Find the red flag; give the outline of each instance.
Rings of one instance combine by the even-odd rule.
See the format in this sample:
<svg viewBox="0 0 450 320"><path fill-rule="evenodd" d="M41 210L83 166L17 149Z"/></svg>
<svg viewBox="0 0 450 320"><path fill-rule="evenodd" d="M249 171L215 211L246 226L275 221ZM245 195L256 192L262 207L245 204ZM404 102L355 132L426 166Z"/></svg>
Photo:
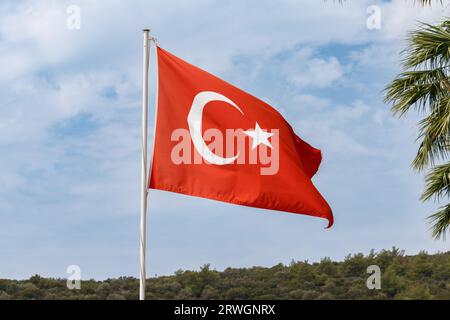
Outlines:
<svg viewBox="0 0 450 320"><path fill-rule="evenodd" d="M158 47L158 102L153 155L149 188L168 191L254 207L304 214L328 219L328 228L333 224L333 215L330 207L312 183L311 178L317 171L321 161L321 152L300 139L279 112L266 103L222 80L188 63Z"/></svg>

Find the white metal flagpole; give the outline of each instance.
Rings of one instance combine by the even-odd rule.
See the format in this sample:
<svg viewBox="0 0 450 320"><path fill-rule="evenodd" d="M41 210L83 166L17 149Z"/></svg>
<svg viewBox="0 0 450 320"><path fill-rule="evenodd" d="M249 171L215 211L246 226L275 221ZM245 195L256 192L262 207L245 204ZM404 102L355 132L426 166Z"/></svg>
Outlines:
<svg viewBox="0 0 450 320"><path fill-rule="evenodd" d="M146 230L147 198L148 193L147 184L147 179L148 175L147 170L147 142L148 120L148 87L149 55L150 36L149 36L150 30L145 28L143 31L144 36L143 65L143 89L142 112L142 155L141 178L141 205L140 228L140 290L139 294L140 300L145 300L146 272L146 244L147 236Z"/></svg>

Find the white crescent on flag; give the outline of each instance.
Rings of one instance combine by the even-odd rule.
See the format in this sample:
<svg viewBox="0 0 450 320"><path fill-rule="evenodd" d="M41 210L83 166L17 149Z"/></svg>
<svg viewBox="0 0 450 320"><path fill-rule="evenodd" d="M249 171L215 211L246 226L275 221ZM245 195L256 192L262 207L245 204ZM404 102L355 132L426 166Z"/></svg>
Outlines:
<svg viewBox="0 0 450 320"><path fill-rule="evenodd" d="M223 95L216 92L208 91L202 91L195 96L192 103L187 119L189 127L190 134L195 148L200 155L211 164L224 165L232 163L239 157L239 151L235 156L226 158L219 156L211 151L206 144L202 135L202 118L203 110L207 103L214 101L222 101L227 103L234 107L242 114L243 114L242 110L231 100Z"/></svg>

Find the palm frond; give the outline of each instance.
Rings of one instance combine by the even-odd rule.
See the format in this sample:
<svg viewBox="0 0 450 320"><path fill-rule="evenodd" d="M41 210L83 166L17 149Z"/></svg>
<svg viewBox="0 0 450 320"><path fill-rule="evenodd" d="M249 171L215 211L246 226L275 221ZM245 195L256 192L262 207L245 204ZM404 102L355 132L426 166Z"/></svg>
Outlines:
<svg viewBox="0 0 450 320"><path fill-rule="evenodd" d="M434 166L436 160L448 160L450 148L450 61L450 20L446 20L435 26L428 24L422 24L419 29L410 33L408 39L408 47L403 53L404 57L402 65L404 70L385 89L385 102L391 104L393 113L402 116L412 109L424 114L424 118L419 123L419 135L418 140L420 144L417 154L412 163L413 168L419 171L430 165ZM438 200L445 196L450 198L450 162L442 165L435 166L427 175L425 179L426 185L421 198L424 202L434 197ZM450 227L450 203L429 217L432 224L432 233L435 238L444 238ZM429 5L433 1L418 1L424 5Z"/></svg>
<svg viewBox="0 0 450 320"><path fill-rule="evenodd" d="M450 21L445 21L436 26L423 23L419 29L410 33L408 40L409 44L408 49L403 52L405 56L403 63L405 68L415 68L423 63L433 68L439 67L447 64L450 58Z"/></svg>
<svg viewBox="0 0 450 320"><path fill-rule="evenodd" d="M414 3L417 3L422 6L430 6L432 4L433 0L414 0ZM434 2L441 3L442 5L443 1L441 0L435 0ZM338 0L336 1L342 4L345 0ZM333 0L334 3L336 0ZM325 1L327 0L323 0Z"/></svg>
<svg viewBox="0 0 450 320"><path fill-rule="evenodd" d="M398 75L385 89L385 95L384 102L393 104L392 111L401 117L413 107L419 111L425 111L426 106L432 106L437 99L444 97L448 94L448 90L444 83L447 82L446 70L442 68L436 68L438 69L411 71L406 71Z"/></svg>
<svg viewBox="0 0 450 320"><path fill-rule="evenodd" d="M431 230L432 228L432 236L436 239L443 238L441 239L445 240L447 233L450 229L450 204L446 204L448 205L442 207L435 213L428 217L429 220L432 225Z"/></svg>
<svg viewBox="0 0 450 320"><path fill-rule="evenodd" d="M432 113L419 122L420 134L418 140L421 140L421 142L416 156L412 164L413 168L419 171L431 164L433 166L435 161L445 159L449 154L449 148L450 144L449 140L450 136L450 95L435 102L433 105Z"/></svg>
<svg viewBox="0 0 450 320"><path fill-rule="evenodd" d="M421 200L426 201L434 197L437 200L445 196L450 196L450 163L446 163L435 167L428 173L425 179L425 189L421 197Z"/></svg>
<svg viewBox="0 0 450 320"><path fill-rule="evenodd" d="M418 3L423 6L428 6L432 4L433 0L414 0L415 3ZM443 3L442 0L436 0L433 2L437 2L442 4Z"/></svg>

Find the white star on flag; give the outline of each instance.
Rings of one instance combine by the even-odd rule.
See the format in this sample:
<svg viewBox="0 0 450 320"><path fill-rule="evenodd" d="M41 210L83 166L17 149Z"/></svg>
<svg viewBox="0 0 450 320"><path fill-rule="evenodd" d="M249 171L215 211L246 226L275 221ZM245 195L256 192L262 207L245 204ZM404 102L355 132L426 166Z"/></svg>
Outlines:
<svg viewBox="0 0 450 320"><path fill-rule="evenodd" d="M253 139L252 142L252 150L256 148L258 145L263 144L271 148L273 148L271 144L268 139L270 137L274 135L274 133L269 133L262 130L257 122L255 124L255 130L251 130L243 131L243 133L249 136Z"/></svg>

